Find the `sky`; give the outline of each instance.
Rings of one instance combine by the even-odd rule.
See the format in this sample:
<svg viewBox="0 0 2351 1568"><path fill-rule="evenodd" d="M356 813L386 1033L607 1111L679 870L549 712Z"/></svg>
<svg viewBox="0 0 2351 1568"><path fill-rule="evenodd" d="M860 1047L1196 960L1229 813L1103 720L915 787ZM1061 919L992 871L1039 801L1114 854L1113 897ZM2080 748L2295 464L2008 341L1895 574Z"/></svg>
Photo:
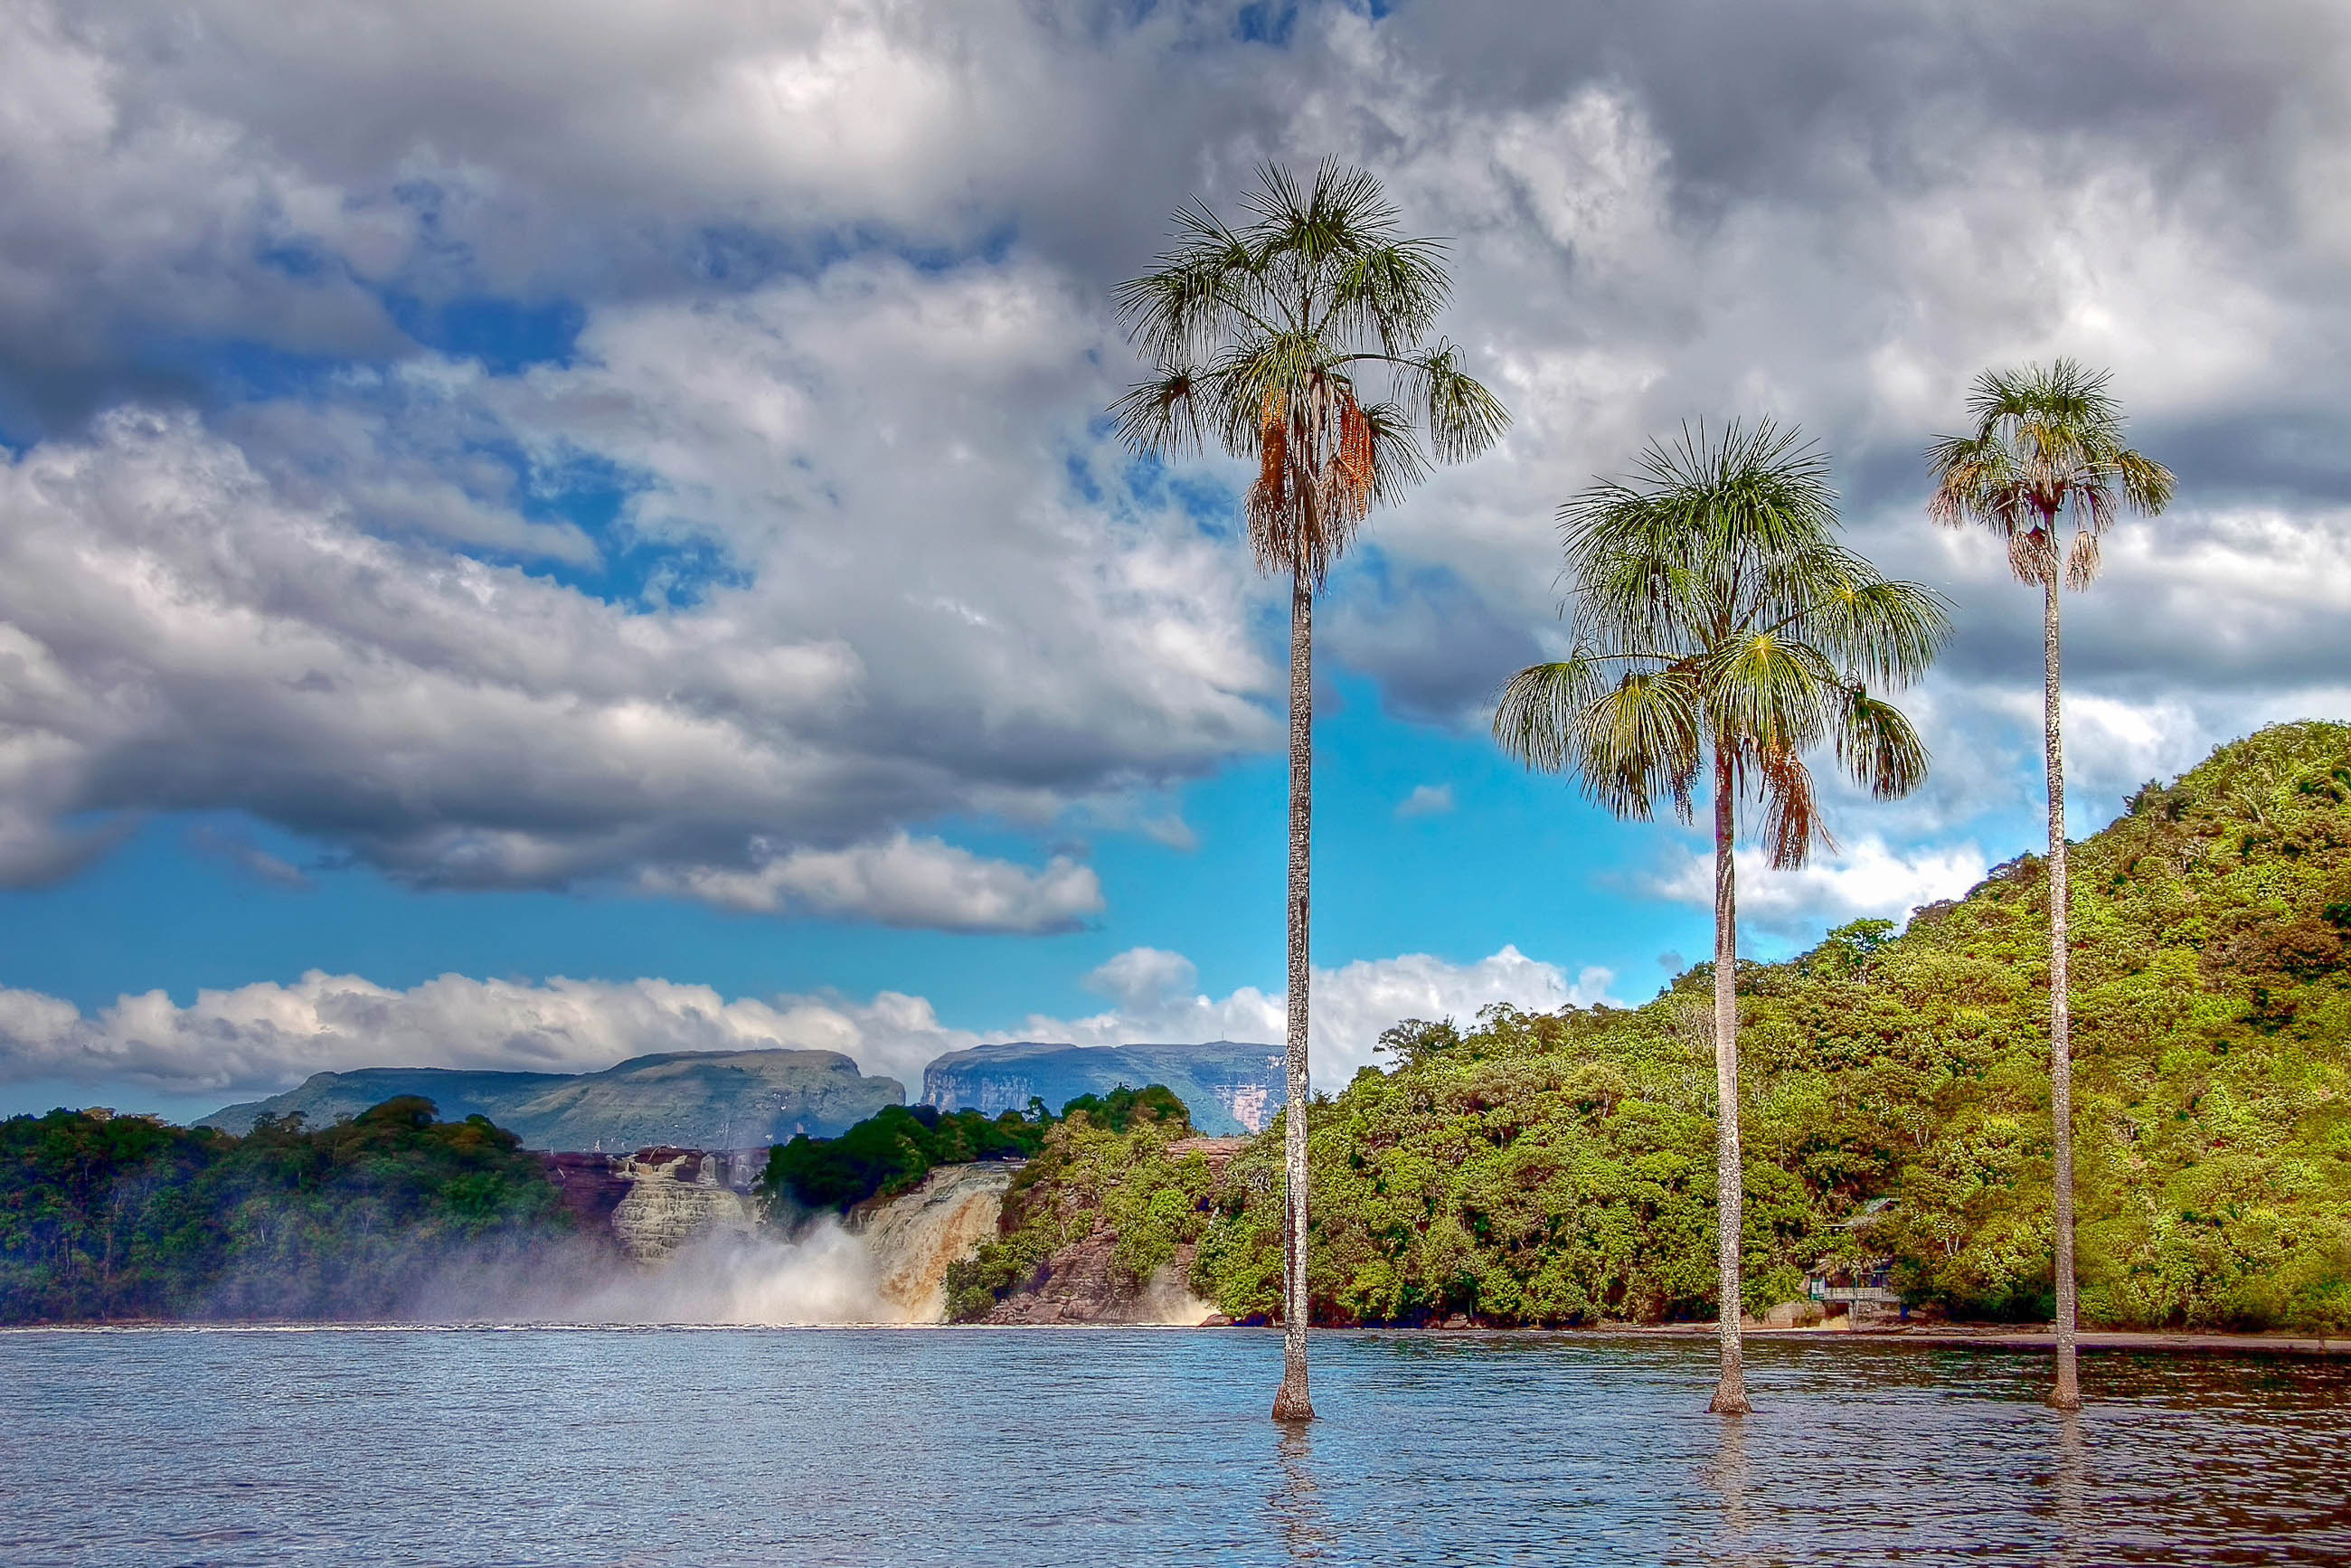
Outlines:
<svg viewBox="0 0 2351 1568"><path fill-rule="evenodd" d="M2351 13L2333 3L1677 4L707 3L18 0L0 11L0 1113L95 1103L186 1116L329 1070L395 1063L586 1071L647 1051L789 1045L835 1049L913 1084L934 1055L988 1039L1280 1040L1286 601L1239 544L1234 464L1137 461L1104 416L1140 366L1110 306L1193 196L1230 214L1263 162L1358 163L1381 178L1411 233L1444 238L1457 288L1440 327L1513 415L1507 439L1377 515L1318 612L1314 1075L1343 1083L1397 1019L1644 998L1711 946L1707 845L1676 822L1623 823L1498 755L1486 727L1510 673L1562 651L1555 508L1687 422L1772 416L1821 442L1855 549L1949 597L1957 630L1936 671L1903 695L1935 758L1925 788L1896 804L1826 790L1837 849L1794 873L1741 860L1745 950L1792 954L1833 925L1959 894L2040 832L2038 605L1990 541L1928 523L1923 446L1960 423L1976 373L2067 354L2112 371L2137 444L2179 476L2170 510L2111 534L2100 583L2066 604L2071 830L2095 830L2131 790L2265 723L2351 711Z"/></svg>

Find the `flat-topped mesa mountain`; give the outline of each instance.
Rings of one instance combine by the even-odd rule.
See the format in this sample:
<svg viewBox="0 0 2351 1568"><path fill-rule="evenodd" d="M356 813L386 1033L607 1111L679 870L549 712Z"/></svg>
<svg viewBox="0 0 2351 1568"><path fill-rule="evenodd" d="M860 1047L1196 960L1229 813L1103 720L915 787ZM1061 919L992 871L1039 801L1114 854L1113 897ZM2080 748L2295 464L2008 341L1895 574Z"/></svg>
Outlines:
<svg viewBox="0 0 2351 1568"><path fill-rule="evenodd" d="M1196 1130L1207 1135L1251 1134L1265 1128L1286 1103L1285 1057L1280 1046L1222 1040L1197 1044L1130 1044L1113 1047L1080 1047L1064 1043L1025 1041L983 1045L937 1057L924 1071L923 1103L946 1111L972 1108L986 1113L1025 1109L1033 1096L1055 1110L1080 1095L1163 1083L1184 1101Z"/></svg>
<svg viewBox="0 0 2351 1568"><path fill-rule="evenodd" d="M294 1090L270 1098L223 1107L198 1124L242 1135L259 1115L300 1113L316 1128L403 1094L430 1098L444 1121L480 1114L520 1136L526 1148L624 1153L656 1145L710 1150L744 1150L788 1141L797 1134L832 1137L886 1106L904 1103L904 1087L893 1078L864 1076L848 1056L824 1050L774 1050L664 1053L633 1058L595 1073L564 1074L396 1067L317 1073Z"/></svg>

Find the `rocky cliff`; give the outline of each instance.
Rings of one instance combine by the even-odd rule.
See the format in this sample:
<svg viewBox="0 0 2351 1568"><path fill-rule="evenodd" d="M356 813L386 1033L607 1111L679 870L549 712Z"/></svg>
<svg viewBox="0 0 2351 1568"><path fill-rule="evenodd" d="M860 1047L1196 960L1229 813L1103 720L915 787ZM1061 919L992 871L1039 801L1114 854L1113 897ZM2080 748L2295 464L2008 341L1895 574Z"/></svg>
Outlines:
<svg viewBox="0 0 2351 1568"><path fill-rule="evenodd" d="M748 1198L725 1184L727 1165L721 1155L664 1147L648 1149L617 1164L616 1175L630 1186L611 1214L610 1224L623 1251L639 1263L660 1262L688 1242L719 1231L749 1236L757 1228L757 1216Z"/></svg>
<svg viewBox="0 0 2351 1568"><path fill-rule="evenodd" d="M1284 1056L1280 1047L1218 1040L1198 1044L1141 1044L1086 1048L1047 1042L1011 1042L980 1046L939 1057L925 1071L923 1103L945 1110L971 1108L987 1113L1024 1109L1032 1096L1056 1110L1081 1093L1105 1094L1115 1088L1165 1084L1185 1102L1195 1127L1204 1134L1224 1135L1259 1132L1286 1102Z"/></svg>
<svg viewBox="0 0 2351 1568"><path fill-rule="evenodd" d="M894 1078L863 1076L848 1056L823 1051L767 1051L670 1053L634 1058L599 1072L575 1075L386 1067L316 1074L294 1090L268 1099L226 1106L200 1123L242 1135L258 1115L300 1113L319 1127L402 1094L431 1098L445 1121L480 1114L521 1136L527 1148L625 1152L653 1145L726 1149L763 1147L803 1133L819 1137L834 1135L887 1105L904 1103L904 1089Z"/></svg>

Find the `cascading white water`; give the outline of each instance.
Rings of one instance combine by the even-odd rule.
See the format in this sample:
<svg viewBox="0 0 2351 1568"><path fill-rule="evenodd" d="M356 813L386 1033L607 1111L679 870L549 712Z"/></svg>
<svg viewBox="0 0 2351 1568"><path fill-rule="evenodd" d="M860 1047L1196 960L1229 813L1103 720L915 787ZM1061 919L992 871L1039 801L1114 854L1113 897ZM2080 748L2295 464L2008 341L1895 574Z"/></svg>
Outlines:
<svg viewBox="0 0 2351 1568"><path fill-rule="evenodd" d="M994 1163L937 1167L913 1191L872 1207L847 1225L827 1213L787 1234L758 1221L747 1199L718 1184L708 1170L672 1159L632 1166L635 1185L612 1217L615 1238L633 1265L615 1269L610 1252L583 1245L499 1260L475 1259L420 1280L403 1315L431 1320L595 1323L794 1325L937 1323L946 1320L946 1270L994 1235L1015 1166Z"/></svg>
<svg viewBox="0 0 2351 1568"><path fill-rule="evenodd" d="M660 1264L683 1246L721 1232L747 1237L757 1232L757 1216L748 1199L719 1182L717 1156L678 1152L664 1158L632 1158L621 1164L621 1172L632 1181L629 1192L611 1214L611 1226L624 1252L639 1263Z"/></svg>
<svg viewBox="0 0 2351 1568"><path fill-rule="evenodd" d="M848 1227L825 1215L789 1238L735 1218L733 1210L689 1213L684 1197L711 1196L712 1188L668 1180L665 1167L631 1195L649 1194L622 1229L623 1242L646 1266L536 1308L536 1315L592 1322L757 1324L938 1323L946 1319L946 1270L994 1234L1015 1166L991 1163L935 1167L915 1189L870 1208Z"/></svg>
<svg viewBox="0 0 2351 1568"><path fill-rule="evenodd" d="M870 1210L857 1229L873 1261L878 1295L896 1322L944 1322L946 1315L945 1275L949 1265L970 1255L977 1247L996 1234L1004 1199L1016 1167L1002 1162L936 1167L916 1188Z"/></svg>

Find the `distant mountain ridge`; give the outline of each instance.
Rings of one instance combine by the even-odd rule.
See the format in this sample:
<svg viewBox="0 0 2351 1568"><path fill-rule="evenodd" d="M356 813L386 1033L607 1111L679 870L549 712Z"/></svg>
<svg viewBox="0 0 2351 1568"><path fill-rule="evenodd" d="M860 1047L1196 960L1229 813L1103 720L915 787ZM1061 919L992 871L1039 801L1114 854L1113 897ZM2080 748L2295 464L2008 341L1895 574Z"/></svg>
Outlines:
<svg viewBox="0 0 2351 1568"><path fill-rule="evenodd" d="M301 1114L316 1128L404 1094L429 1098L445 1121L480 1114L522 1137L525 1147L549 1151L624 1153L657 1145L705 1149L750 1149L787 1142L796 1134L832 1137L886 1106L906 1103L906 1089L895 1078L863 1076L851 1057L824 1050L660 1053L630 1059L601 1071L577 1074L415 1067L379 1067L317 1074L281 1094L221 1107L197 1123L242 1135L260 1114ZM1062 1042L1021 1041L980 1046L938 1057L925 1071L922 1103L943 1109L1024 1110L1034 1096L1056 1110L1076 1096L1161 1082L1181 1097L1203 1134L1232 1135L1261 1130L1287 1101L1281 1048L1241 1041L1081 1047Z"/></svg>
<svg viewBox="0 0 2351 1568"><path fill-rule="evenodd" d="M787 1141L798 1133L829 1137L905 1098L905 1087L893 1078L863 1076L850 1057L825 1050L776 1050L661 1053L631 1059L598 1072L571 1074L393 1067L318 1073L286 1093L224 1107L198 1123L242 1135L260 1114L302 1113L316 1127L398 1096L414 1094L432 1100L445 1121L480 1114L522 1137L525 1147L548 1150L625 1152L657 1145L713 1149L752 1148Z"/></svg>
<svg viewBox="0 0 2351 1568"><path fill-rule="evenodd" d="M1083 1047L1057 1042L1019 1041L979 1046L937 1057L925 1071L922 1103L942 1110L974 1109L986 1113L1024 1109L1033 1096L1055 1110L1080 1095L1163 1083L1185 1102L1196 1130L1209 1136L1260 1132L1287 1102L1284 1055L1281 1047L1233 1041Z"/></svg>

